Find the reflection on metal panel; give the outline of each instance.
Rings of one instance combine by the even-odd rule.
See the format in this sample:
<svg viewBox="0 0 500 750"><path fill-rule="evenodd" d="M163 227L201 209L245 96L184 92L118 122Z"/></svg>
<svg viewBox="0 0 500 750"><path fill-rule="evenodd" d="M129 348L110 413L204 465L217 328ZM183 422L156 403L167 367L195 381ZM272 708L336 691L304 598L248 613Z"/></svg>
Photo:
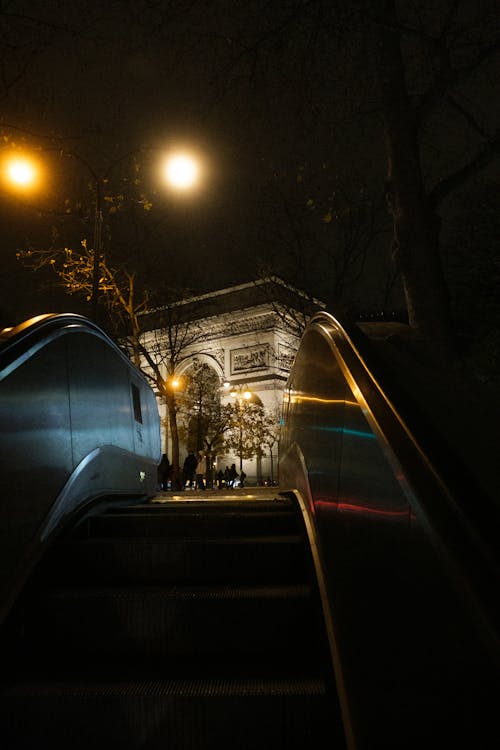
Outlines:
<svg viewBox="0 0 500 750"><path fill-rule="evenodd" d="M346 331L329 314L321 313L314 317L303 336L285 392L280 450L280 487L300 492L315 535L326 592L325 606L331 625L332 656L340 688L349 744L355 748L449 746L466 738L472 743L496 730L492 698L499 695L498 623L493 612L498 590L498 567L490 565L491 552L450 492L431 461L402 418Z"/></svg>
<svg viewBox="0 0 500 750"><path fill-rule="evenodd" d="M20 567L29 568L29 559L38 555L41 544L67 515L94 498L111 495L150 496L156 491L156 467L160 459L160 441L159 418L154 394L143 376L101 330L85 318L71 315L48 315L29 321L3 335L0 351L0 418L1 440L0 465L0 610L14 584L22 578ZM140 398L142 422L135 420L132 384Z"/></svg>

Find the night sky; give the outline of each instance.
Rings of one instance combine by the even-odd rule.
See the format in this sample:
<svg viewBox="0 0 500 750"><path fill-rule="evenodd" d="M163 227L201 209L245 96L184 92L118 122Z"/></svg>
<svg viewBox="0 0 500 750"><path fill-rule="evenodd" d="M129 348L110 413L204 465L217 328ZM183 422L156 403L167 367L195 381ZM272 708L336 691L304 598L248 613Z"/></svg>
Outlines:
<svg viewBox="0 0 500 750"><path fill-rule="evenodd" d="M206 2L186 1L17 2L2 3L0 18L2 78L1 128L10 141L35 145L47 159L47 181L42 192L22 199L3 188L0 194L1 245L0 307L5 322L14 322L41 311L84 310L80 302L39 284L52 281L22 269L14 257L17 249L48 246L57 232L59 244L75 245L90 232L88 223L63 216L66 199L91 203L85 172L63 155L75 150L100 175L133 149L148 149L140 179L155 207L148 215L124 211L105 233L106 255L136 266L147 282L152 276L165 284L205 291L254 277L263 263L305 285L324 299L333 293L333 266L323 252L339 240L327 218L332 201L358 202L365 194L377 209L377 237L360 278L335 292L356 308L402 304L397 281L389 295L390 231L383 209L384 147L371 74L359 31L344 33L345 18L334 13L335 2ZM182 200L163 191L153 179L152 155L179 144L193 147L206 161L206 179L196 194ZM427 161L428 173L447 167L451 149L466 151L466 134L451 137L450 129ZM441 9L419 15L418 24L435 32L436 18L454 3L443 2ZM113 170L109 188L119 191L124 172ZM491 117L485 103L478 116ZM418 23L406 13L405 22ZM162 224L151 234L154 223Z"/></svg>

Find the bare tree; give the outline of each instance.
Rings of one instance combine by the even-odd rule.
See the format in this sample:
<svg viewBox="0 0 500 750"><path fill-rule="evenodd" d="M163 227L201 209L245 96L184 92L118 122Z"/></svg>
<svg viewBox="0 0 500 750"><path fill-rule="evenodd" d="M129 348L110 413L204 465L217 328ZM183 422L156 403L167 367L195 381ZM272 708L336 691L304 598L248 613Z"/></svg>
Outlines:
<svg viewBox="0 0 500 750"><path fill-rule="evenodd" d="M402 276L410 323L425 337L438 342L444 350L454 351L453 327L441 256L441 224L439 211L450 194L493 161L500 152L500 129L480 122L469 88L473 80L489 67L500 51L500 35L498 23L498 7L486 2L478 6L469 2L445 2L431 12L421 3L397 5L395 0L380 0L375 3L360 3L366 43L375 74L378 109L383 125L387 166L386 191L387 206L393 222L393 259ZM427 164L429 149L446 145L443 128L447 126L469 138L471 146L433 175ZM487 86L488 72L482 82Z"/></svg>
<svg viewBox="0 0 500 750"><path fill-rule="evenodd" d="M312 292L302 287L295 287L277 276L272 274L272 270L267 266L262 265L259 277L255 280L256 292L263 300L269 304L273 312L280 323L282 328L294 337L298 343L311 316L317 311L324 308L325 304L314 296Z"/></svg>
<svg viewBox="0 0 500 750"><path fill-rule="evenodd" d="M295 138L297 152L305 140L320 137L326 150L337 142L350 144L348 129L362 120L370 161L385 161L385 197L392 228L392 259L402 280L410 324L445 353L454 354L454 334L449 302L449 291L442 264L442 214L449 197L466 182L495 163L500 151L498 108L481 106L489 98L495 101L500 32L497 1L447 0L437 3L384 0L355 0L351 3L305 1L269 7L267 2L251 10L258 22L241 26L240 34L226 48L224 75L220 77L221 90L229 77L227 88L233 97L236 89L251 86L253 91L262 91L262 106L268 119L274 115L280 138ZM293 111L296 129L278 128L283 113ZM366 179L379 179L378 165ZM224 60L224 47L220 41L220 56Z"/></svg>
<svg viewBox="0 0 500 750"><path fill-rule="evenodd" d="M141 337L139 346L143 361L142 369L152 384L159 398L166 404L170 429L172 452L172 475L175 488L180 488L179 434L178 413L183 406L182 397L177 396L177 390L184 390L185 386L178 379L185 363L204 351L204 343L209 335L197 321L185 316L185 308L178 301L187 295L165 291L164 303L144 319L144 328L148 332Z"/></svg>
<svg viewBox="0 0 500 750"><path fill-rule="evenodd" d="M366 272L367 263L389 231L382 191L376 196L370 195L366 184L359 187L342 184L338 175L330 174L330 165L324 161L315 169L310 163L299 165L295 171L295 180L291 174L273 177L266 191L264 220L275 239L271 253L267 250L268 261L262 262L261 275L283 277L309 297L311 303L319 296L338 313L351 307L353 294ZM388 279L392 272L388 263L386 274Z"/></svg>

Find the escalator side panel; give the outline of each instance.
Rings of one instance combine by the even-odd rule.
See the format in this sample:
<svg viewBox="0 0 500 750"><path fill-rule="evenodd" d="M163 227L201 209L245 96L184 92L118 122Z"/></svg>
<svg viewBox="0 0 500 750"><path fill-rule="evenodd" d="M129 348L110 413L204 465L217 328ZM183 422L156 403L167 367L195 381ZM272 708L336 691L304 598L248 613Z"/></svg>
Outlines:
<svg viewBox="0 0 500 750"><path fill-rule="evenodd" d="M154 394L142 375L103 332L81 316L62 315L43 317L23 326L2 344L0 356L0 622L13 594L41 552L41 548L60 523L80 506L104 495L152 496L156 490L156 469L160 456L159 418Z"/></svg>
<svg viewBox="0 0 500 750"><path fill-rule="evenodd" d="M326 606L331 620L331 646L351 748L397 747L414 748L429 744L449 746L467 738L471 743L498 731L492 708L498 697L499 653L491 623L481 609L482 591L472 591L481 568L485 579L493 575L487 564L489 557L476 549L459 512L442 500L425 460L406 437L397 419L390 426L390 408L378 421L370 409L370 395L380 401L380 394L371 395L365 372L351 372L332 338L325 334L322 321L311 325L303 337L285 393L284 422L280 445L280 486L299 490L314 529L326 591ZM479 570L467 569L466 561L472 559Z"/></svg>

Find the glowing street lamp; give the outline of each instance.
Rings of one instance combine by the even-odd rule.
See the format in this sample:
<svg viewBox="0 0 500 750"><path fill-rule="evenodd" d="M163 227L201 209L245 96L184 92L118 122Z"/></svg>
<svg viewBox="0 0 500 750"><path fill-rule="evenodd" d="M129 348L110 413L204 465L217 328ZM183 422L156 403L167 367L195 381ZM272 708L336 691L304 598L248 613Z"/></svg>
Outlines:
<svg viewBox="0 0 500 750"><path fill-rule="evenodd" d="M76 160L86 169L92 181L94 194L93 221L93 239L92 244L93 258L91 304L91 318L97 322L100 272L100 261L103 251L103 210L105 198L105 189L111 174L118 165L137 151L148 152L156 149L141 148L127 153L118 159L102 172L98 172L88 160L74 151L59 151L61 154ZM202 173L203 160L188 151L175 150L161 163L162 181L178 193L187 193L199 184ZM20 153L11 153L0 161L0 170L5 183L19 191L29 191L39 184L42 170L41 162L37 159Z"/></svg>
<svg viewBox="0 0 500 750"><path fill-rule="evenodd" d="M25 159L16 159L11 162L8 167L8 172L10 179L13 183L23 187L34 182L36 172L33 165Z"/></svg>
<svg viewBox="0 0 500 750"><path fill-rule="evenodd" d="M39 178L39 168L36 162L32 158L22 155L17 154L8 156L3 162L3 172L4 180L12 187L22 190L29 190L36 186Z"/></svg>
<svg viewBox="0 0 500 750"><path fill-rule="evenodd" d="M168 185L179 191L183 191L191 189L198 183L200 175L200 161L190 154L185 152L180 152L171 154L164 163L164 177Z"/></svg>

